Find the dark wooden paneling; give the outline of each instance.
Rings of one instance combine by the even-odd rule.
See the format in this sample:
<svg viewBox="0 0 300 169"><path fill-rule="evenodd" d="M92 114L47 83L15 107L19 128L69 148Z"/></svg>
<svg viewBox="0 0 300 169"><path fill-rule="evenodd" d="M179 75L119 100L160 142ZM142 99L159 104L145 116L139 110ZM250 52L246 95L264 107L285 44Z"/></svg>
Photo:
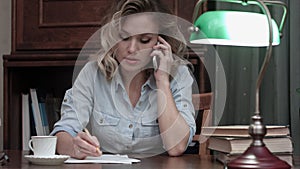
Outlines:
<svg viewBox="0 0 300 169"><path fill-rule="evenodd" d="M15 47L14 51L39 50L79 50L84 44L87 39L101 26L100 23L101 18L105 15L105 11L112 1L102 0L76 0L72 1L68 0L15 0L15 8L17 9L15 15L17 21L14 28L16 36Z"/></svg>
<svg viewBox="0 0 300 169"><path fill-rule="evenodd" d="M28 1L24 0L14 0L15 13L14 15L16 21L14 25L15 40L13 52L17 51L38 50L80 50L88 38L101 27L100 22L101 18L105 15L105 11L112 1L102 0L32 0ZM189 21L191 20L192 10L196 0L185 0L184 2L179 0L163 0L163 2L167 4L175 14Z"/></svg>
<svg viewBox="0 0 300 169"><path fill-rule="evenodd" d="M21 107L21 93L29 90L29 88L41 88L47 90L54 90L59 96L63 95L64 91L72 85L73 70L74 66L80 66L84 65L88 56L91 51L85 51L85 55L78 60L78 53L83 46L93 33L101 27L100 22L112 0L13 0L12 11L12 51L10 55L3 56L4 70L4 149L21 149L21 141L22 136L21 129L22 126L21 121L22 116ZM162 2L167 4L176 15L191 22L193 7L197 0L162 0ZM195 77L200 80L202 74L198 72L201 71L203 66L198 58L191 55L191 60L196 68ZM198 83L203 84L203 81L199 80Z"/></svg>

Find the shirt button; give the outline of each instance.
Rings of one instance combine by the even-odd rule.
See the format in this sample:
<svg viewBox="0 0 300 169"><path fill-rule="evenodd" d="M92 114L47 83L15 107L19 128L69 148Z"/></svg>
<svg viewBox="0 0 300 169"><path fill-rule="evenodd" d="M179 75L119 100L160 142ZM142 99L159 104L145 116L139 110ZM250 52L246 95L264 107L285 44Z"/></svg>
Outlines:
<svg viewBox="0 0 300 169"><path fill-rule="evenodd" d="M63 102L67 102L67 99L64 99Z"/></svg>
<svg viewBox="0 0 300 169"><path fill-rule="evenodd" d="M130 123L129 128L132 128L134 126L131 124Z"/></svg>

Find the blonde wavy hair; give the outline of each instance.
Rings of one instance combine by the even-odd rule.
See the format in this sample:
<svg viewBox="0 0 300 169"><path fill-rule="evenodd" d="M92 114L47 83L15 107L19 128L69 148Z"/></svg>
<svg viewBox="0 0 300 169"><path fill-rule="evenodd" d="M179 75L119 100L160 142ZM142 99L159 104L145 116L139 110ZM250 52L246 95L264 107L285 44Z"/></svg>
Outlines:
<svg viewBox="0 0 300 169"><path fill-rule="evenodd" d="M120 41L119 32L121 26L121 22L122 18L130 15L135 14L147 12L156 12L170 15L172 14L168 8L167 8L158 1L160 0L117 0L113 5L112 3L112 8L108 10L110 12L103 18L102 22L104 26L101 28L100 37L100 42L101 46L100 49L96 55L98 65L101 71L105 76L108 80L112 79L116 72L117 68L119 64L115 58L115 53L116 49L115 45ZM187 54L186 49L187 51L185 40L178 27L174 20L166 19L162 17L156 17L160 22L157 23L164 23L159 25L160 33L167 32L172 35L176 35L176 38L175 38L161 34L160 35L171 45L173 54L174 54L175 64L174 69L181 64L190 64L182 57Z"/></svg>

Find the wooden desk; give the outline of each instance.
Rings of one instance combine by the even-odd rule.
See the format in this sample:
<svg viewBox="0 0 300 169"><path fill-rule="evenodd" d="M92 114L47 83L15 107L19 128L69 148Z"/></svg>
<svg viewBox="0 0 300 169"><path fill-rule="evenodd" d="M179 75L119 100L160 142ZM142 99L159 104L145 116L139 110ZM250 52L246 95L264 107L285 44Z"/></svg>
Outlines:
<svg viewBox="0 0 300 169"><path fill-rule="evenodd" d="M146 158L142 158L140 163L130 164L65 164L57 166L42 166L30 164L27 160L23 158L24 152L17 150L11 151L5 151L8 155L10 159L9 163L3 166L0 166L0 168L17 169L19 168L26 169L81 169L85 168L92 169L222 169L224 168L222 164L213 159L213 157L211 156L200 157L199 155L195 155L187 154L180 157L170 157L166 155L160 155L152 157ZM292 169L300 169L299 165L292 167Z"/></svg>
<svg viewBox="0 0 300 169"><path fill-rule="evenodd" d="M28 169L82 169L86 168L91 169L201 169L221 169L224 167L220 163L214 160L209 156L204 159L200 159L200 155L184 155L180 157L170 157L166 155L160 155L152 157L146 158L142 158L140 163L130 164L65 164L57 166L42 166L30 164L27 160L23 158L24 152L16 150L11 151L5 151L8 155L10 159L10 162L0 168L4 168L17 169L17 168Z"/></svg>

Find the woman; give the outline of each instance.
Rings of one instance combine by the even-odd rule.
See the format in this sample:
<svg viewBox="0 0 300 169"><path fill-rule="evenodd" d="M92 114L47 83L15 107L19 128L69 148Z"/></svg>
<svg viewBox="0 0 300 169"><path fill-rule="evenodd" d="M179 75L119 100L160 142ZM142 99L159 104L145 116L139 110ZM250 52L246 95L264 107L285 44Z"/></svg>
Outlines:
<svg viewBox="0 0 300 169"><path fill-rule="evenodd" d="M87 156L100 156L102 152L117 153L145 153L154 155L167 151L170 156L180 156L185 150L195 132L194 110L191 99L193 79L182 57L185 51L184 41L174 21L162 17L168 12L159 1L149 0L121 0L117 5L113 5L111 12L105 19L106 24L101 30L101 49L97 56L97 60L87 63L78 76L71 89L67 90L61 109L62 113L61 118L55 125L51 134L58 136L57 149L58 154L67 154L75 158L81 159ZM158 70L153 70L152 59L155 55L159 59ZM82 131L87 125L93 137ZM164 35L164 31L169 34L176 33L175 39Z"/></svg>

